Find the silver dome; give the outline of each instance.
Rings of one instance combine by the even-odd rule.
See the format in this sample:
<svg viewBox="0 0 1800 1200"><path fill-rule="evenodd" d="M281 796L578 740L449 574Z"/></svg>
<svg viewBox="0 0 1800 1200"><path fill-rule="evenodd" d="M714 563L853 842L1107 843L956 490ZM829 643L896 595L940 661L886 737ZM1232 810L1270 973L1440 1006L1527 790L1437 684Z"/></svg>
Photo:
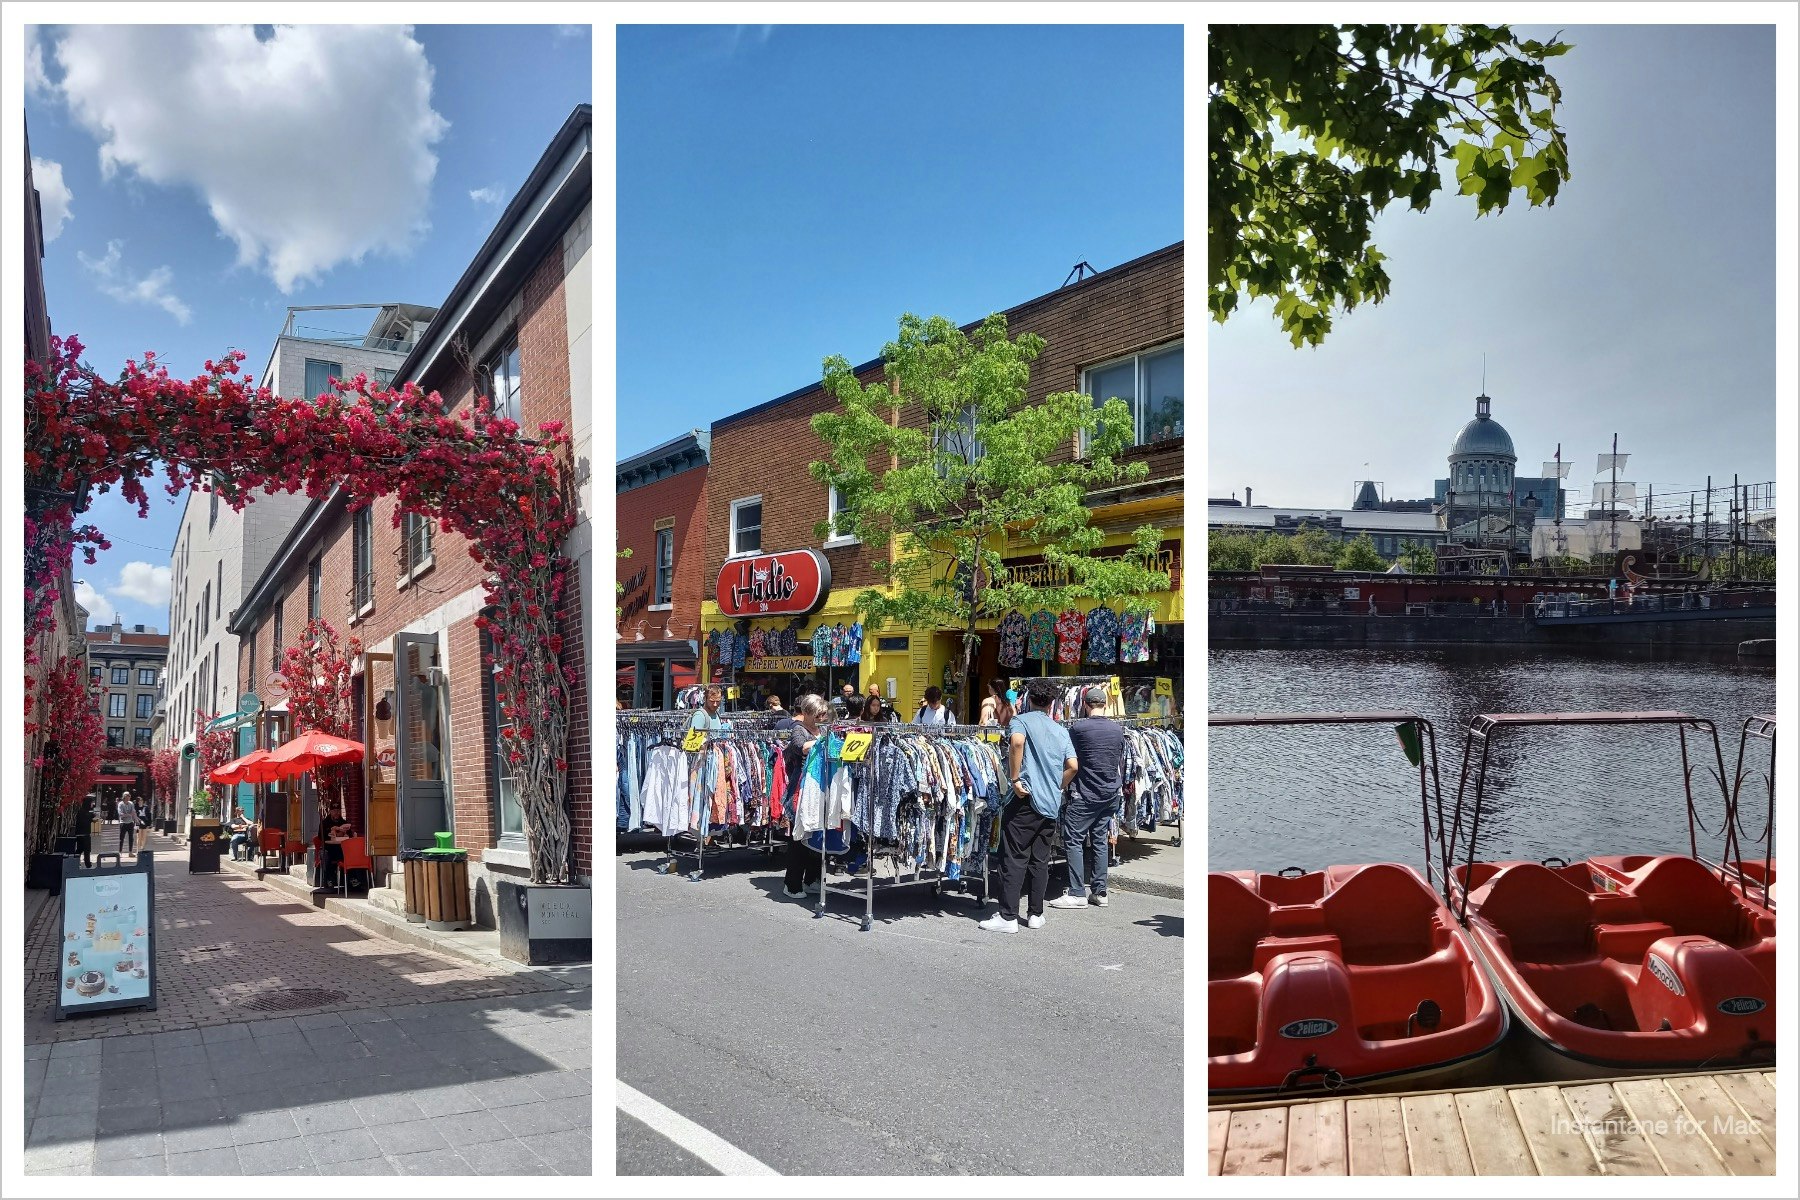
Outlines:
<svg viewBox="0 0 1800 1200"><path fill-rule="evenodd" d="M1449 456L1452 462L1462 457L1495 457L1511 459L1516 462L1516 455L1511 437L1499 423L1489 416L1482 415L1470 420L1462 429L1455 440Z"/></svg>

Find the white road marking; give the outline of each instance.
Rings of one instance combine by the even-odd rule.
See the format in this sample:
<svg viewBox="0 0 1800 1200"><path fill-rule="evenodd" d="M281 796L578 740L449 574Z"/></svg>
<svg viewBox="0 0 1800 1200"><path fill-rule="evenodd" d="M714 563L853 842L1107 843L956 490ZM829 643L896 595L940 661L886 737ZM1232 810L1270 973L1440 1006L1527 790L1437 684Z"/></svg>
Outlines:
<svg viewBox="0 0 1800 1200"><path fill-rule="evenodd" d="M628 1085L621 1080L616 1080L618 1109L639 1121L726 1176L777 1176L778 1172L696 1123Z"/></svg>
<svg viewBox="0 0 1800 1200"><path fill-rule="evenodd" d="M1118 964L1116 965L1103 965L1103 970L1114 971L1122 971L1124 967L1124 964Z"/></svg>

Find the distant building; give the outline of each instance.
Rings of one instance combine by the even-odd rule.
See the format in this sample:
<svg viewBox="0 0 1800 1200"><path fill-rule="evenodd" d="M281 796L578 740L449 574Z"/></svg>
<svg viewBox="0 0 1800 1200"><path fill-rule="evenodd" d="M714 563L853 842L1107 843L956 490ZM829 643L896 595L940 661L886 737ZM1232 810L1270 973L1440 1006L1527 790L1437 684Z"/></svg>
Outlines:
<svg viewBox="0 0 1800 1200"><path fill-rule="evenodd" d="M1445 540L1436 516L1429 512L1376 509L1281 508L1265 506L1243 506L1235 501L1208 500L1208 531L1294 534L1304 527L1315 527L1345 542L1367 533L1379 554L1391 559L1399 555L1409 542L1432 547Z"/></svg>
<svg viewBox="0 0 1800 1200"><path fill-rule="evenodd" d="M128 631L116 616L111 626L98 627L88 633L88 661L91 684L104 690L102 713L107 748L151 749L160 684L169 649L169 637L142 624L135 625ZM101 794L114 797L128 788L142 798L149 795L147 766L137 761L102 759L99 781Z"/></svg>
<svg viewBox="0 0 1800 1200"><path fill-rule="evenodd" d="M1491 398L1484 394L1477 397L1476 414L1460 431L1448 455L1449 477L1436 480L1434 498L1441 525L1451 542L1523 552L1531 547L1531 530L1538 518L1555 519L1564 516L1564 497L1560 480L1516 475L1517 457L1510 435L1491 414Z"/></svg>
<svg viewBox="0 0 1800 1200"><path fill-rule="evenodd" d="M616 469L618 549L632 552L616 566L622 589L618 597L617 689L630 708L673 709L675 693L698 679L707 495L706 487L711 443L710 430L696 430L620 461Z"/></svg>

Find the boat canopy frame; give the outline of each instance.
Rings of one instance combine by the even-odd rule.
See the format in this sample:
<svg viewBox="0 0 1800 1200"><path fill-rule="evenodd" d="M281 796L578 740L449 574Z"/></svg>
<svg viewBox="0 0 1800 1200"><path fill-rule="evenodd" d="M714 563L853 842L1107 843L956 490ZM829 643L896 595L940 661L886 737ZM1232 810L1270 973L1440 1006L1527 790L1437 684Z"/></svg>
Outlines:
<svg viewBox="0 0 1800 1200"><path fill-rule="evenodd" d="M1721 854L1719 866L1723 875L1731 873L1736 860L1731 852L1742 841L1752 846L1761 845L1763 849L1763 871L1761 880L1753 887L1749 878L1741 879L1747 895L1752 890L1760 890L1760 902L1766 907L1770 906L1774 859L1774 830L1776 799L1775 774L1777 756L1776 735L1776 715L1758 714L1747 718L1743 723L1727 809L1727 819L1731 834L1727 847ZM1747 752L1753 739L1767 742L1767 770L1761 773L1764 792L1764 827L1755 837L1745 837L1742 822L1742 792L1747 776L1745 766Z"/></svg>
<svg viewBox="0 0 1800 1200"><path fill-rule="evenodd" d="M1397 728L1409 724L1417 726L1421 732L1420 747L1421 753L1418 765L1420 802L1427 884L1435 889L1439 887L1433 869L1434 818L1438 829L1436 841L1442 849L1443 796L1434 724L1422 714L1403 710L1279 713L1208 713L1208 728L1231 728L1324 725L1391 725ZM1447 877L1441 886L1447 894L1449 884Z"/></svg>
<svg viewBox="0 0 1800 1200"><path fill-rule="evenodd" d="M1440 820L1440 855L1443 865L1445 898L1460 922L1466 924L1470 887L1463 887L1459 898L1452 894L1452 866L1457 857L1466 812L1469 827L1466 851L1461 855L1466 880L1476 862L1480 822L1484 806L1489 763L1495 739L1508 731L1531 728L1585 726L1675 726L1679 740L1691 857L1701 862L1697 836L1703 827L1694 798L1693 781L1695 770L1707 769L1704 762L1695 762L1689 750L1689 732L1711 738L1715 766L1710 769L1725 801L1725 819L1720 827L1728 848L1737 846L1736 800L1728 783L1717 726L1710 719L1672 710L1649 711L1606 711L1551 713L1483 713L1472 718L1467 729L1456 799L1448 826ZM1471 766L1474 770L1474 789L1470 794Z"/></svg>

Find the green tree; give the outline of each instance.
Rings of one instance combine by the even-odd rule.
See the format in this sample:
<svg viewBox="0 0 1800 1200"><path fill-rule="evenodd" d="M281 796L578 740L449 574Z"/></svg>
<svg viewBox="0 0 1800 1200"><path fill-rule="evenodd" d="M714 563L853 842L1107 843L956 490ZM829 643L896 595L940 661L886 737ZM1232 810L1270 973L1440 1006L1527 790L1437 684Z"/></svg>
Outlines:
<svg viewBox="0 0 1800 1200"><path fill-rule="evenodd" d="M1545 42L1518 39L1507 26L1359 25L1213 26L1208 33L1209 88L1208 307L1215 320L1225 322L1243 296L1272 298L1275 315L1295 346L1319 344L1331 328L1333 310L1380 302L1389 292L1389 278L1370 232L1375 217L1396 199L1424 212L1442 186L1440 156L1451 160L1460 193L1475 196L1478 216L1504 209L1517 190L1534 206L1552 204L1569 173L1565 136L1556 119L1561 90L1544 63L1572 48L1557 37Z"/></svg>
<svg viewBox="0 0 1800 1200"><path fill-rule="evenodd" d="M1256 555L1261 542L1259 535L1242 532L1215 530L1208 533L1208 571L1248 571L1257 568Z"/></svg>
<svg viewBox="0 0 1800 1200"><path fill-rule="evenodd" d="M1341 543L1322 528L1312 525L1303 525L1292 535L1271 534L1265 539L1259 566L1273 563L1335 567L1342 549Z"/></svg>
<svg viewBox="0 0 1800 1200"><path fill-rule="evenodd" d="M1390 564L1376 549L1369 533L1362 533L1342 546L1336 565L1339 570L1368 572L1385 570Z"/></svg>
<svg viewBox="0 0 1800 1200"><path fill-rule="evenodd" d="M1402 544L1398 560L1407 572L1414 574L1433 574L1437 571L1436 556L1432 548L1426 544L1409 540Z"/></svg>
<svg viewBox="0 0 1800 1200"><path fill-rule="evenodd" d="M1122 557L1094 557L1106 535L1091 523L1085 498L1097 488L1144 479L1146 465L1118 461L1134 440L1130 406L1115 397L1100 406L1079 392L1056 392L1033 404L1026 398L1031 364L1043 351L1044 339L1028 333L1010 340L1004 316L994 314L969 334L946 318L901 317L897 338L883 347L884 379L865 387L841 355L824 360L824 383L838 407L814 416L811 426L828 447L828 455L808 467L815 480L837 489L840 506L835 522L820 522L817 536L854 536L868 546L887 587L865 589L853 601L865 624L918 630L961 629L964 643L963 679L968 680L979 644L978 623L1012 608L1061 610L1085 600L1110 604L1170 587L1169 575L1152 569L1162 532L1148 525L1136 529L1132 546ZM1011 579L1001 565L1009 548L1043 555L1045 578Z"/></svg>

